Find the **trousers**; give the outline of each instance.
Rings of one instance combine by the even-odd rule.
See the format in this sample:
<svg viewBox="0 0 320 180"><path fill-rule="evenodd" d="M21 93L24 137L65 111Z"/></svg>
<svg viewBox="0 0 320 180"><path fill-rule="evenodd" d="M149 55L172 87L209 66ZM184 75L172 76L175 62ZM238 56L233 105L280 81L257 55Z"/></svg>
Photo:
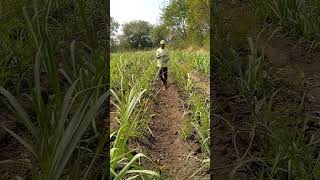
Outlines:
<svg viewBox="0 0 320 180"><path fill-rule="evenodd" d="M167 78L168 68L166 67L162 67L161 69L160 67L159 73L159 77L164 84L166 84L167 80Z"/></svg>

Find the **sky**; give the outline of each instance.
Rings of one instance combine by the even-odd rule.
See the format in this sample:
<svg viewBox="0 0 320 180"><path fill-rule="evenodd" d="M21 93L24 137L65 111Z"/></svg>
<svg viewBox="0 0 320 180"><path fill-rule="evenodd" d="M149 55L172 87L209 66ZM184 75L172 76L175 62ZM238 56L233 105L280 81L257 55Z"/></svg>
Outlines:
<svg viewBox="0 0 320 180"><path fill-rule="evenodd" d="M161 11L160 8L163 7L165 0L111 0L110 3L110 16L114 18L121 25L124 23L129 22L135 20L142 20L150 22L151 24L155 24L159 23ZM118 33L121 33L121 26L118 31Z"/></svg>

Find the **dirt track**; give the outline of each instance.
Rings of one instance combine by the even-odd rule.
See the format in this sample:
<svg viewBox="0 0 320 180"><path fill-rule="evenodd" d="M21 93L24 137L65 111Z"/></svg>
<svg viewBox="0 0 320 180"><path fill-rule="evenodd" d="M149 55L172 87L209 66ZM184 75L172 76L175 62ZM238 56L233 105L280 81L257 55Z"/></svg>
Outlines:
<svg viewBox="0 0 320 180"><path fill-rule="evenodd" d="M169 85L167 89L164 89L160 81L156 82L156 90L160 90L157 95L155 101L150 105L150 110L154 115L149 126L152 133L149 138L144 141L148 141L143 148L145 153L155 162L165 178L166 179L176 179L178 180L187 179L201 166L200 161L193 157L199 152L200 148L195 140L185 140L182 129L183 124L185 120L182 101L179 97L178 89L170 77L169 79ZM198 179L195 177L191 179Z"/></svg>

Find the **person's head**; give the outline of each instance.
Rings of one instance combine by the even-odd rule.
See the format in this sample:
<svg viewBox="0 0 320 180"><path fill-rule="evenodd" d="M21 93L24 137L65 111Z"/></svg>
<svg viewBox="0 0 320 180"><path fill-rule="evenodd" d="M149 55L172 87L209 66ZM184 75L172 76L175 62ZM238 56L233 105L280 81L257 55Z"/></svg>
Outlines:
<svg viewBox="0 0 320 180"><path fill-rule="evenodd" d="M162 40L160 42L160 46L163 50L165 47L165 42L166 41Z"/></svg>

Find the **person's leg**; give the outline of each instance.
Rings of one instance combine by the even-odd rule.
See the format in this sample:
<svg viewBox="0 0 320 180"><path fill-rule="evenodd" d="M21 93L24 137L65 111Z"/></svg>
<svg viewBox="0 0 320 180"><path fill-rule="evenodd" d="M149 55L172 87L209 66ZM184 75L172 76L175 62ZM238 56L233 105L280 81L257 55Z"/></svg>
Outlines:
<svg viewBox="0 0 320 180"><path fill-rule="evenodd" d="M166 67L165 66L163 71L165 72L163 72L164 76L164 85L167 86L167 78L168 68Z"/></svg>
<svg viewBox="0 0 320 180"><path fill-rule="evenodd" d="M164 72L163 68L160 68L159 73L159 78L160 78L163 83L164 81Z"/></svg>
<svg viewBox="0 0 320 180"><path fill-rule="evenodd" d="M161 81L162 81L162 68L159 68L158 73L158 75Z"/></svg>

